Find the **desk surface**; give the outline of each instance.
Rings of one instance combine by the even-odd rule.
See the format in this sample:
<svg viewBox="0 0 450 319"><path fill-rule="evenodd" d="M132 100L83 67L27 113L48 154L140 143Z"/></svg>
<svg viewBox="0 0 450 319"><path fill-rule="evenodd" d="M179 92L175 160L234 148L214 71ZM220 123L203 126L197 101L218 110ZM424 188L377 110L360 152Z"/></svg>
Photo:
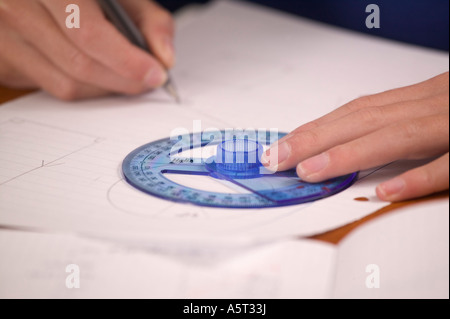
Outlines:
<svg viewBox="0 0 450 319"><path fill-rule="evenodd" d="M0 86L0 104L10 101L30 93L34 91L31 90L19 90L11 89L3 87Z"/></svg>
<svg viewBox="0 0 450 319"><path fill-rule="evenodd" d="M367 222L374 219L397 210L400 208L415 204L421 202L432 200L438 198L442 198L449 197L449 191L445 191L434 195L419 199L415 200L408 201L400 203L394 203L360 220L345 226L336 229L332 231L326 233L313 236L310 238L330 243L335 244L339 243L343 238L353 230L358 227ZM0 106L4 103L15 99L30 93L34 91L30 90L19 90L11 89L0 87ZM1 224L0 229L2 229Z"/></svg>

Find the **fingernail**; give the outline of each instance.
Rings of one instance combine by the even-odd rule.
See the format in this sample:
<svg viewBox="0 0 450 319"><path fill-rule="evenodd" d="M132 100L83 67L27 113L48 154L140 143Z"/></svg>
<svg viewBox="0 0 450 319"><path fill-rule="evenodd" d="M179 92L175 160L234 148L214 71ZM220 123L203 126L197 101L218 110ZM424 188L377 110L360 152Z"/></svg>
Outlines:
<svg viewBox="0 0 450 319"><path fill-rule="evenodd" d="M160 68L158 67L153 67L147 74L144 81L147 86L151 88L154 88L162 86L167 81L168 77L167 73Z"/></svg>
<svg viewBox="0 0 450 319"><path fill-rule="evenodd" d="M262 155L261 161L266 168L273 171L277 171L279 166L288 159L291 153L291 148L289 144L285 142L274 145L267 151Z"/></svg>
<svg viewBox="0 0 450 319"><path fill-rule="evenodd" d="M301 178L307 178L311 177L311 176L319 173L327 167L330 161L329 156L327 153L323 153L319 155L306 160L299 164L298 168L299 174Z"/></svg>
<svg viewBox="0 0 450 319"><path fill-rule="evenodd" d="M383 198L388 200L401 193L405 187L406 186L405 181L401 178L398 177L386 182L385 182L381 184L377 187L378 190L381 194Z"/></svg>

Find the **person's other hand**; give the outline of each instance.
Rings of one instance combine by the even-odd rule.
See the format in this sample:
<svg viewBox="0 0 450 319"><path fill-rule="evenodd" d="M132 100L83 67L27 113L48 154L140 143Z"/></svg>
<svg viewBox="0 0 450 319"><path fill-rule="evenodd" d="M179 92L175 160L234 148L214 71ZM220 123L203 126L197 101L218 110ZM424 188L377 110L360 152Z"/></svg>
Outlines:
<svg viewBox="0 0 450 319"><path fill-rule="evenodd" d="M0 84L16 88L40 88L63 100L72 100L95 97L113 93L126 94L138 94L160 86L167 80L167 69L174 65L174 51L172 43L174 34L174 27L171 15L159 6L148 0L121 0L122 4L143 33L156 57L152 56L129 42L105 17L97 1L89 0L0 0ZM68 4L77 4L80 9L80 29L66 27L66 20L70 13L65 12Z"/></svg>
<svg viewBox="0 0 450 319"><path fill-rule="evenodd" d="M395 202L428 195L449 188L449 74L445 73L427 81L414 85L360 98L349 103L321 118L300 127L281 140L264 154L262 160L268 168L274 171L282 171L296 167L299 177L308 182L315 183L346 174L379 166L401 159L416 159L437 158L424 166L416 168L379 185L376 190L378 197L382 200Z"/></svg>

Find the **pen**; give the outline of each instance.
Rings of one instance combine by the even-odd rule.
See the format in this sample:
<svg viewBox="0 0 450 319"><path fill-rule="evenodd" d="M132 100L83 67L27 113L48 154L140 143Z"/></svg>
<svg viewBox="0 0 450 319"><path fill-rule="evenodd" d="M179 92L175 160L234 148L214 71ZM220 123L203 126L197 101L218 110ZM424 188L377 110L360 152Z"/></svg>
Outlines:
<svg viewBox="0 0 450 319"><path fill-rule="evenodd" d="M121 33L128 38L130 42L148 52L152 55L152 53L144 37L128 15L122 6L115 0L98 0L98 1L107 17L116 27ZM168 80L163 86L167 93L175 99L177 103L180 103L180 99L176 89L169 75Z"/></svg>

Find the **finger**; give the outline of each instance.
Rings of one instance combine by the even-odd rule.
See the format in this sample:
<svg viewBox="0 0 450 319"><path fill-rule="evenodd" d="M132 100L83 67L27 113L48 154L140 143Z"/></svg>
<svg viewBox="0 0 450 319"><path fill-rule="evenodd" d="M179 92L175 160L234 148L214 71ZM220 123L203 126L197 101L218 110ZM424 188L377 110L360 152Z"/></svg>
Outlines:
<svg viewBox="0 0 450 319"><path fill-rule="evenodd" d="M301 126L292 132L292 134L312 129L330 122L352 113L368 107L374 107L403 102L423 99L446 92L448 93L449 73L447 72L423 82L409 86L403 87L372 95L365 96L354 100L318 119Z"/></svg>
<svg viewBox="0 0 450 319"><path fill-rule="evenodd" d="M297 167L298 176L308 182L318 182L357 171L371 168L401 159L414 159L427 158L448 152L449 134L448 113L403 122L399 124L395 124L353 141L333 148L321 154L301 162Z"/></svg>
<svg viewBox="0 0 450 319"><path fill-rule="evenodd" d="M92 58L121 76L128 79L136 81L149 88L159 87L167 81L167 74L164 68L156 59L143 50L135 46L127 39L105 18L101 9L96 1L88 0L40 0L51 14L61 29L76 46L80 50ZM78 29L68 29L65 24L66 16L65 10L66 6L75 2L80 7L81 21L81 27Z"/></svg>
<svg viewBox="0 0 450 319"><path fill-rule="evenodd" d="M0 84L4 85L8 87L16 88L21 89L29 89L38 88L37 84L27 77L20 69L12 65L8 58L8 54L11 54L11 49L9 46L9 41L15 41L17 35L11 31L8 31L8 27L4 22L4 20L0 19L0 41L3 45L0 48Z"/></svg>
<svg viewBox="0 0 450 319"><path fill-rule="evenodd" d="M282 171L293 168L300 162L308 158L318 154L335 146L343 144L369 134L375 131L392 124L414 118L427 116L441 112L448 112L448 95L438 95L427 99L403 102L390 105L375 107L367 107L330 122L325 125L321 125L306 131L299 131L280 141L267 152L265 157L263 157L263 161L269 169ZM274 147L278 147L278 150L273 150Z"/></svg>
<svg viewBox="0 0 450 319"><path fill-rule="evenodd" d="M23 5L23 9L20 14L25 15L25 19L13 16L14 14L8 18L9 23L30 43L36 47L44 56L49 57L55 65L67 74L81 82L102 88L106 90L120 93L135 94L148 90L148 88L143 86L140 82L132 81L120 76L111 70L94 60L71 43L59 28L45 8L42 7L38 1L18 0L16 0L18 5ZM39 19L39 24L23 23L29 20L28 13ZM27 1L26 5L22 2Z"/></svg>
<svg viewBox="0 0 450 319"><path fill-rule="evenodd" d="M379 185L376 190L377 195L381 200L395 202L421 197L449 189L449 153L448 153L438 159L426 165L407 172L393 179Z"/></svg>
<svg viewBox="0 0 450 319"><path fill-rule="evenodd" d="M37 85L29 79L21 72L8 63L6 61L2 56L0 52L0 85L12 88L21 89L32 89L37 88ZM1 29L1 24L0 27Z"/></svg>
<svg viewBox="0 0 450 319"><path fill-rule="evenodd" d="M34 84L53 95L64 100L71 100L96 97L108 94L108 92L93 86L86 85L69 77L58 69L39 52L19 38L10 33L0 32L0 43L9 43L2 47L2 60L13 68L20 70L29 81Z"/></svg>
<svg viewBox="0 0 450 319"><path fill-rule="evenodd" d="M170 13L153 1L131 0L121 0L121 3L143 33L153 54L163 63L165 67L169 69L173 67L175 63L175 53L173 44L174 38L174 22Z"/></svg>

